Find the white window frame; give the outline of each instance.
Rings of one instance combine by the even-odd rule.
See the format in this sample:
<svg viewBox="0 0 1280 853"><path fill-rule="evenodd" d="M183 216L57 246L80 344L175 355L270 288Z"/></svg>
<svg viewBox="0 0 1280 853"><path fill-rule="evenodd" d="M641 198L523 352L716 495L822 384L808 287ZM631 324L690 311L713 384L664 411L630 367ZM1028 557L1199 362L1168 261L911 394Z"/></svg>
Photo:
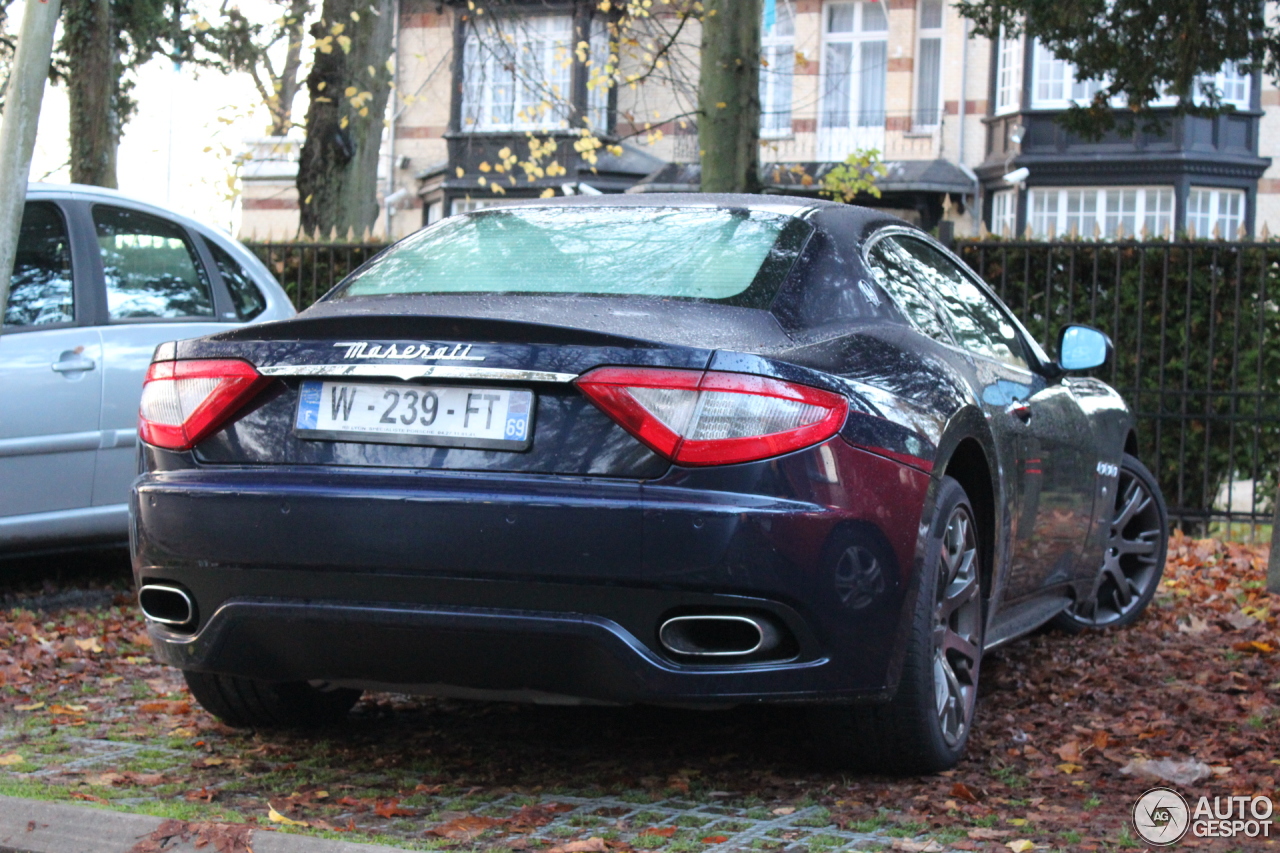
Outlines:
<svg viewBox="0 0 1280 853"><path fill-rule="evenodd" d="M1235 189L1192 186L1188 194L1185 222L1189 234L1194 233L1195 238L1213 238L1214 226L1218 228L1218 238L1225 240L1235 240L1246 221L1247 196L1244 190Z"/></svg>
<svg viewBox="0 0 1280 853"><path fill-rule="evenodd" d="M991 233L1001 237L1017 238L1017 191L1012 189L994 191L992 198Z"/></svg>
<svg viewBox="0 0 1280 853"><path fill-rule="evenodd" d="M1105 80L1078 80L1075 64L1056 57L1036 39L1032 47L1032 76L1031 109L1065 109L1073 105L1085 106L1092 102L1094 94L1109 83ZM1122 100L1113 97L1112 106L1122 106Z"/></svg>
<svg viewBox="0 0 1280 853"><path fill-rule="evenodd" d="M1073 235L1078 238L1092 239L1098 231L1104 239L1140 237L1144 227L1149 238L1172 237L1174 221L1174 189L1170 186L1118 186L1114 187L1036 187L1028 190L1027 223L1033 236L1042 239L1064 239ZM1118 235L1118 228L1122 226L1124 234Z"/></svg>
<svg viewBox="0 0 1280 853"><path fill-rule="evenodd" d="M945 42L943 36L947 8L945 0L932 0L940 6L937 26L927 27L924 21L924 5L931 0L920 0L917 10L917 21L921 22L917 30L917 47L914 65L915 71L915 98L916 108L913 114L913 128L933 128L940 125L944 104L942 94L942 74ZM932 78L926 77L921 61L924 55L926 42L936 43L937 51L936 67L933 71ZM934 106L930 108L923 106L926 99L926 87L932 85Z"/></svg>
<svg viewBox="0 0 1280 853"><path fill-rule="evenodd" d="M573 17L566 15L532 15L521 17L486 16L469 22L464 46L462 130L466 132L523 131L545 131L568 127L572 101L571 81L574 38ZM608 87L597 86L588 90L588 119L599 131L607 117ZM602 23L592 27L591 41L592 61L602 63L608 56L607 33Z"/></svg>
<svg viewBox="0 0 1280 853"><path fill-rule="evenodd" d="M1202 75L1197 77L1193 86L1192 100L1197 104L1205 102L1200 88L1206 84L1211 84L1219 94L1220 105L1233 105L1237 110L1249 110L1251 106L1252 84L1252 74L1241 73L1235 63L1229 63L1214 75Z"/></svg>
<svg viewBox="0 0 1280 853"><path fill-rule="evenodd" d="M762 56L764 60L760 73L760 101L761 105L760 136L767 138L786 137L792 135L791 122L793 103L795 40L795 11L793 0L775 0L775 22L772 28L766 29L762 20ZM782 23L784 8L786 12L787 24Z"/></svg>
<svg viewBox="0 0 1280 853"><path fill-rule="evenodd" d="M1009 38L1002 27L997 43L995 115L1001 115L1016 112L1021 109L1022 101L1024 53L1024 41L1022 37Z"/></svg>
<svg viewBox="0 0 1280 853"><path fill-rule="evenodd" d="M864 31L864 14L868 6L876 5L888 21L887 4L873 0L852 0L852 2L833 2L825 4L822 19L823 57L821 67L823 71L823 89L819 114L819 126L838 130L876 127L883 129L886 110L887 92L882 90L878 113L879 121L875 121L873 116L864 116L868 111L862 101L861 70L863 63L863 52L868 45L879 43L883 48L887 66L889 29ZM828 101L835 89L827 77L829 47L838 44L851 44L849 82L848 125L827 125ZM851 32L834 33L830 31L834 10L844 7L854 7L854 18ZM880 73L887 91L887 67Z"/></svg>
<svg viewBox="0 0 1280 853"><path fill-rule="evenodd" d="M450 216L458 215L488 208L497 205L496 200L470 197L453 199L450 206Z"/></svg>

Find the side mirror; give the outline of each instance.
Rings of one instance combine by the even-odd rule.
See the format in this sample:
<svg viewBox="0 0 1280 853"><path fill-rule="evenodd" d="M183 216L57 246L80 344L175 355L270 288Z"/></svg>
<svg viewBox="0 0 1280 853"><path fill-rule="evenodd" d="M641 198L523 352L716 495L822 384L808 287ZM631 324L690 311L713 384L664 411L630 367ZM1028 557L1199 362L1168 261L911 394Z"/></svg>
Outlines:
<svg viewBox="0 0 1280 853"><path fill-rule="evenodd" d="M1102 366L1111 356L1113 347L1109 337L1101 331L1082 325L1067 325L1061 331L1059 337L1059 363L1064 371L1082 371Z"/></svg>

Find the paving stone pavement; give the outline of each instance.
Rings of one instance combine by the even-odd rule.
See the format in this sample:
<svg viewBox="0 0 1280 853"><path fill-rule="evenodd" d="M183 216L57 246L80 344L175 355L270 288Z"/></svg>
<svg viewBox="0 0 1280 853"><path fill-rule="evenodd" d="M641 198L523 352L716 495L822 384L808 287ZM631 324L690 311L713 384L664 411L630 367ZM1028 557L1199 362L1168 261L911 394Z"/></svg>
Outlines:
<svg viewBox="0 0 1280 853"><path fill-rule="evenodd" d="M509 792L464 812L448 810L458 799L457 794L433 796L418 818L401 818L378 828L381 834L412 846L424 846L424 831L467 813L499 819L508 818L524 806L557 804L573 808L557 812L549 823L519 835L532 849L538 841L550 848L573 840L611 831L642 850L646 829L676 827L674 836L661 837L664 847L706 853L767 849L774 853L837 853L893 849L894 842L926 843L928 837L904 838L900 829L891 833L874 828L858 831L837 828L829 819L829 812L821 806L802 807L781 815L762 808L743 808L674 797L651 802L644 792L623 792L610 796L584 797L564 794L533 796ZM45 781L93 770L110 771L121 767L125 760L143 753L153 757L168 754L176 761L162 772L180 774L188 770L188 754L158 745L69 736L64 742L82 751L80 758L55 762L27 773L6 770L3 776ZM349 816L365 823L369 814L352 811L326 817L332 824L343 825ZM111 804L128 808L144 807L151 799L131 797L113 799ZM475 847L501 849L516 838L508 836L505 841L485 838L475 842ZM724 835L724 842L705 843L701 839ZM949 851L949 845L938 843L931 851ZM5 731L0 728L0 742L5 741Z"/></svg>

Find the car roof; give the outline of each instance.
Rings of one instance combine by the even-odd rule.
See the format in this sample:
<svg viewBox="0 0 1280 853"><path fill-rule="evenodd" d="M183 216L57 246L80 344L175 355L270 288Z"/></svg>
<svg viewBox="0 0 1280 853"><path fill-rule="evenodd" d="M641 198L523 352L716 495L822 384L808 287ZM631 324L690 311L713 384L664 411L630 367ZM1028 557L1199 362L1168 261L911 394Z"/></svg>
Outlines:
<svg viewBox="0 0 1280 853"><path fill-rule="evenodd" d="M116 190L95 186L69 183L65 184L41 183L33 182L28 184L27 198L62 198L113 203L126 202L131 206L181 223L202 232L211 232L228 241L234 241L234 237L223 228L185 215L174 210L129 195Z"/></svg>
<svg viewBox="0 0 1280 853"><path fill-rule="evenodd" d="M490 211L511 208L536 208L574 206L620 208L699 208L732 207L798 216L814 211L835 208L864 215L869 218L884 216L883 212L830 201L777 195L714 193L623 193L619 194L586 195L504 202L482 210Z"/></svg>

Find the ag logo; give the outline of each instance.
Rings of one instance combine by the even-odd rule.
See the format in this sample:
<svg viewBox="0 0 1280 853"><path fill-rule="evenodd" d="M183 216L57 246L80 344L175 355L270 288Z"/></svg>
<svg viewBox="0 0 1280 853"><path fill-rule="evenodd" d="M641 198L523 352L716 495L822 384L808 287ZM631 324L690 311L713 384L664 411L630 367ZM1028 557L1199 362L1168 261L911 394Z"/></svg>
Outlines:
<svg viewBox="0 0 1280 853"><path fill-rule="evenodd" d="M1135 803L1132 816L1135 829L1142 839L1153 845L1164 846L1176 843L1186 834L1190 821L1189 809L1185 800L1179 793L1168 788L1158 787L1146 791Z"/></svg>

